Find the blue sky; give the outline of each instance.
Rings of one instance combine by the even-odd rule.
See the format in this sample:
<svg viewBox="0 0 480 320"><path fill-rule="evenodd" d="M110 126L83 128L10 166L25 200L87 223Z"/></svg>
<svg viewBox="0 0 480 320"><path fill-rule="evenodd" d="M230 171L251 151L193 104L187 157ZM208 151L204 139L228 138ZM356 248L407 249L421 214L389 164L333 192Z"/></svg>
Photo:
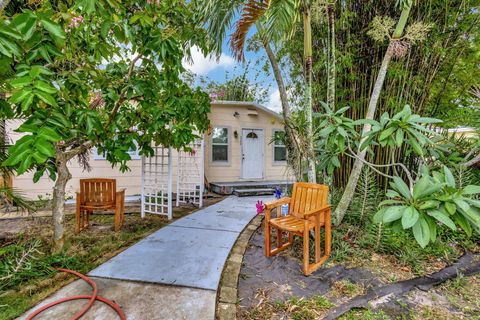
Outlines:
<svg viewBox="0 0 480 320"><path fill-rule="evenodd" d="M225 73L229 71L229 79L236 73L238 74L243 73L244 68L242 67L240 62L235 61L230 50L227 37L223 44L223 51L218 61L214 56L204 57L200 51L194 47L192 50L192 57L193 63L191 64L184 63L185 67L197 75L209 78L218 82L223 82L225 79ZM268 100L265 104L265 106L277 112L281 110L280 100L277 86L272 75L268 75L261 79L256 79L264 83L264 87L269 89ZM257 53L249 51L245 51L245 59L252 61L251 67L248 72L249 79L253 80L258 69L254 66L255 61L265 53L262 49ZM255 30L250 30L249 35L253 34ZM229 35L234 31L232 31L227 34Z"/></svg>

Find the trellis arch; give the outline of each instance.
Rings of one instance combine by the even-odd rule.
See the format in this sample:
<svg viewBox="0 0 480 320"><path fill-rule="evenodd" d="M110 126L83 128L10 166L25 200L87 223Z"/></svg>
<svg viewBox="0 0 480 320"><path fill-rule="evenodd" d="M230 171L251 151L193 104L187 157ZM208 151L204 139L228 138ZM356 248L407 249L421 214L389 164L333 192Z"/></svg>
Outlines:
<svg viewBox="0 0 480 320"><path fill-rule="evenodd" d="M172 148L166 148L162 146L155 146L153 156L149 157L142 156L141 171L141 217L143 218L146 213L164 215L172 220L173 178L173 168L176 162L177 168L176 183L176 206L186 203L192 203L202 208L203 203L204 183L204 139L197 139L188 146L192 151L188 152L182 151L178 151L177 157L174 157L174 152Z"/></svg>
<svg viewBox="0 0 480 320"><path fill-rule="evenodd" d="M192 203L202 207L203 203L204 183L204 139L197 139L188 146L191 150L190 152L180 151L178 154L178 164L177 185L176 204L177 206L183 203Z"/></svg>
<svg viewBox="0 0 480 320"><path fill-rule="evenodd" d="M142 156L141 195L141 217L143 218L146 213L164 215L168 216L168 219L172 219L172 148L166 148L162 146L155 146L153 156L148 157Z"/></svg>

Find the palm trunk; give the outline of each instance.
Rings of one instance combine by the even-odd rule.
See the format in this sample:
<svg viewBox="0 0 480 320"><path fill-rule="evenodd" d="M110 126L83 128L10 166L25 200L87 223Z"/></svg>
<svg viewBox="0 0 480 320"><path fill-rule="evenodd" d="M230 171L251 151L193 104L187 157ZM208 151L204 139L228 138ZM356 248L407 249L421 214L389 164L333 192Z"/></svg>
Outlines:
<svg viewBox="0 0 480 320"><path fill-rule="evenodd" d="M65 237L64 230L64 218L65 214L64 209L65 193L67 182L71 179L71 175L67 166L68 159L61 150L57 150L56 158L57 172L57 179L54 188L53 192L52 215L54 230L54 242L52 248L52 253L60 253L63 249Z"/></svg>
<svg viewBox="0 0 480 320"><path fill-rule="evenodd" d="M396 40L402 36L411 9L411 5L407 5L402 11L391 41L388 47L384 57L375 83L366 114L365 119L374 119L376 109L388 68L390 62L393 55L393 46ZM350 204L353 198L358 181L364 164L363 161L366 155L366 149L362 151L358 150L357 153L357 158L355 161L342 197L335 211L336 221L337 225L341 223ZM365 124L363 128L362 136L364 137L371 129L371 125Z"/></svg>
<svg viewBox="0 0 480 320"><path fill-rule="evenodd" d="M334 5L327 5L328 27L328 60L327 97L327 103L331 110L335 110L336 79L336 65L335 33L335 9Z"/></svg>
<svg viewBox="0 0 480 320"><path fill-rule="evenodd" d="M312 46L311 21L310 8L304 4L303 13L304 39L304 56L306 84L306 107L305 111L307 123L306 133L307 149L306 155L308 168L307 169L308 182L316 183L316 176L315 155L313 143L313 112L312 89Z"/></svg>
<svg viewBox="0 0 480 320"><path fill-rule="evenodd" d="M289 123L291 116L291 112L289 103L285 84L275 55L267 39L262 37L262 43L266 52L271 65L276 82L279 90L281 103L282 107L282 113L284 121L285 139L285 144L288 151L287 156L287 162L289 167L293 169L295 176L297 180L301 179L301 171L296 170L297 166L294 148L295 134L291 128L288 123ZM257 26L257 28L260 32L260 26Z"/></svg>

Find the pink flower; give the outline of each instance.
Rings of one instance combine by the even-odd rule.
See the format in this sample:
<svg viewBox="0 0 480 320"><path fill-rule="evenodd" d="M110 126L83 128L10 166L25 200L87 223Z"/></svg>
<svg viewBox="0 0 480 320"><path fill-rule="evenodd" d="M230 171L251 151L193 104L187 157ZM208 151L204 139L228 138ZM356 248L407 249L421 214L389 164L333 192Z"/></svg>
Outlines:
<svg viewBox="0 0 480 320"><path fill-rule="evenodd" d="M73 17L72 19L67 27L67 31L71 30L71 29L79 27L84 21L84 17L80 15L81 16Z"/></svg>

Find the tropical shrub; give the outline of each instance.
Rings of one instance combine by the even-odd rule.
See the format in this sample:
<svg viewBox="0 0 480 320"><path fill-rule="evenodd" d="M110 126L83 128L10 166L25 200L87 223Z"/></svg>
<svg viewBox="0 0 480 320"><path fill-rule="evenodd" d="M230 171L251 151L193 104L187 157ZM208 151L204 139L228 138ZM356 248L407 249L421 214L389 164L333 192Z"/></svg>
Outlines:
<svg viewBox="0 0 480 320"><path fill-rule="evenodd" d="M396 229L411 230L417 242L423 247L436 240L437 228L445 226L457 233L457 225L470 237L473 229L478 233L480 229L480 201L473 197L480 194L480 186L470 185L463 187L458 186L452 173L447 167L443 167L443 171L430 171L424 166L421 176L411 189L400 177L394 177L386 194L389 199L385 200L380 204L381 208L374 217L374 222L387 224Z"/></svg>

